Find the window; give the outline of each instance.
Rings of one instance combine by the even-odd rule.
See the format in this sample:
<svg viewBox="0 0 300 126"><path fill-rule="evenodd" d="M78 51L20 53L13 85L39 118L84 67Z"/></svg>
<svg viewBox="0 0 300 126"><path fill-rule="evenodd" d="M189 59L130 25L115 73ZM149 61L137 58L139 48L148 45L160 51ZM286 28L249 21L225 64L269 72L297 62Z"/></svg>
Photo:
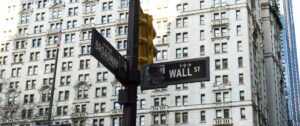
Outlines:
<svg viewBox="0 0 300 126"><path fill-rule="evenodd" d="M222 110L216 110L216 118L222 118Z"/></svg>
<svg viewBox="0 0 300 126"><path fill-rule="evenodd" d="M73 20L71 21L67 21L67 29L73 28L77 27L77 20Z"/></svg>
<svg viewBox="0 0 300 126"><path fill-rule="evenodd" d="M239 84L244 84L244 78L243 74L239 74Z"/></svg>
<svg viewBox="0 0 300 126"><path fill-rule="evenodd" d="M78 15L78 7L73 7L75 8L69 8L68 11L68 16L74 16Z"/></svg>
<svg viewBox="0 0 300 126"><path fill-rule="evenodd" d="M188 103L188 96L183 96L183 105L187 105Z"/></svg>
<svg viewBox="0 0 300 126"><path fill-rule="evenodd" d="M146 107L146 101L147 100L144 99L140 100L140 107L141 109L145 109Z"/></svg>
<svg viewBox="0 0 300 126"><path fill-rule="evenodd" d="M74 55L74 48L72 47L68 47L70 48L64 48L63 56L66 57L70 57Z"/></svg>
<svg viewBox="0 0 300 126"><path fill-rule="evenodd" d="M246 113L245 108L241 108L240 111L241 119L245 119L246 117Z"/></svg>
<svg viewBox="0 0 300 126"><path fill-rule="evenodd" d="M128 7L129 5L129 1L131 0L121 0L121 8Z"/></svg>
<svg viewBox="0 0 300 126"><path fill-rule="evenodd" d="M241 18L241 14L240 10L236 10L236 20L240 20Z"/></svg>
<svg viewBox="0 0 300 126"><path fill-rule="evenodd" d="M205 39L205 35L204 30L200 30L200 40L204 40Z"/></svg>
<svg viewBox="0 0 300 126"><path fill-rule="evenodd" d="M236 33L237 35L241 35L241 25L238 25L236 28Z"/></svg>
<svg viewBox="0 0 300 126"><path fill-rule="evenodd" d="M200 112L201 122L205 122L206 120L205 111L202 111Z"/></svg>
<svg viewBox="0 0 300 126"><path fill-rule="evenodd" d="M47 5L47 0L40 0L42 1L38 1L37 8L45 8Z"/></svg>
<svg viewBox="0 0 300 126"><path fill-rule="evenodd" d="M200 25L204 25L205 23L204 15L200 15Z"/></svg>
<svg viewBox="0 0 300 126"><path fill-rule="evenodd" d="M34 26L34 32L32 33L42 33L43 31L43 25L39 25L41 26Z"/></svg>
<svg viewBox="0 0 300 126"><path fill-rule="evenodd" d="M202 0L200 2L200 9L204 9L204 1Z"/></svg>
<svg viewBox="0 0 300 126"><path fill-rule="evenodd" d="M88 87L84 85L83 85L77 88L77 99L84 99L88 98Z"/></svg>
<svg viewBox="0 0 300 126"><path fill-rule="evenodd" d="M14 49L25 49L26 45L25 41L18 41L14 42ZM36 39L32 40L35 41L36 41Z"/></svg>
<svg viewBox="0 0 300 126"><path fill-rule="evenodd" d="M83 45L85 46L81 46L81 53L82 55L86 54L90 54L91 50L91 46L89 45Z"/></svg>
<svg viewBox="0 0 300 126"><path fill-rule="evenodd" d="M187 57L188 55L188 48L183 48L183 57Z"/></svg>
<svg viewBox="0 0 300 126"><path fill-rule="evenodd" d="M72 3L79 2L81 0L69 0L71 4Z"/></svg>
<svg viewBox="0 0 300 126"><path fill-rule="evenodd" d="M221 98L221 93L216 93L216 102L221 102L222 96Z"/></svg>
<svg viewBox="0 0 300 126"><path fill-rule="evenodd" d="M108 8L109 10L113 10L113 2L111 1L112 2L108 2Z"/></svg>
<svg viewBox="0 0 300 126"><path fill-rule="evenodd" d="M60 80L60 84L61 86L68 85L71 83L71 76L61 76Z"/></svg>
<svg viewBox="0 0 300 126"><path fill-rule="evenodd" d="M229 102L230 98L229 100L229 93L227 92L223 92L223 102Z"/></svg>
<svg viewBox="0 0 300 126"><path fill-rule="evenodd" d="M176 22L177 26L176 24L177 27L182 27L183 25L182 24L182 20L181 19L177 19Z"/></svg>
<svg viewBox="0 0 300 126"><path fill-rule="evenodd" d="M145 117L144 116L140 116L140 120L139 118L140 124L138 125L142 126L145 126Z"/></svg>
<svg viewBox="0 0 300 126"><path fill-rule="evenodd" d="M228 76L228 75L223 75L223 85L228 85L229 83L228 79L229 81Z"/></svg>
<svg viewBox="0 0 300 126"><path fill-rule="evenodd" d="M179 4L177 6L177 12L182 12L182 6L183 5Z"/></svg>
<svg viewBox="0 0 300 126"><path fill-rule="evenodd" d="M220 33L219 28L215 28L214 31L214 37L220 37Z"/></svg>
<svg viewBox="0 0 300 126"><path fill-rule="evenodd" d="M204 104L205 102L205 94L201 94L201 104Z"/></svg>
<svg viewBox="0 0 300 126"><path fill-rule="evenodd" d="M108 6L107 2L103 2L102 6L103 4L102 8L103 6L103 10L108 10Z"/></svg>
<svg viewBox="0 0 300 126"><path fill-rule="evenodd" d="M82 32L82 40L86 40L91 39L92 32L90 31L84 31L86 32Z"/></svg>
<svg viewBox="0 0 300 126"><path fill-rule="evenodd" d="M188 33L183 33L183 42L188 42Z"/></svg>
<svg viewBox="0 0 300 126"><path fill-rule="evenodd" d="M127 49L127 40L121 40L117 42L117 49L121 50L122 49Z"/></svg>
<svg viewBox="0 0 300 126"><path fill-rule="evenodd" d="M91 18L85 18L84 20L84 24L94 24L95 22L94 17L89 17Z"/></svg>
<svg viewBox="0 0 300 126"><path fill-rule="evenodd" d="M68 43L75 42L75 33L71 34L66 34L65 37L65 43Z"/></svg>
<svg viewBox="0 0 300 126"><path fill-rule="evenodd" d="M45 12L41 12L43 13L36 13L36 20L34 21L44 21L45 19Z"/></svg>
<svg viewBox="0 0 300 126"><path fill-rule="evenodd" d="M180 122L181 118L181 114L179 113L175 113L175 123L180 123L181 121Z"/></svg>
<svg viewBox="0 0 300 126"><path fill-rule="evenodd" d="M62 71L71 71L72 69L72 65L73 67L72 61L68 61L70 62L62 62Z"/></svg>
<svg viewBox="0 0 300 126"><path fill-rule="evenodd" d="M78 80L82 82L83 81L88 82L89 80L89 74L79 74L78 79Z"/></svg>
<svg viewBox="0 0 300 126"><path fill-rule="evenodd" d="M15 54L13 60L14 63L22 63L23 61L23 55L25 54Z"/></svg>
<svg viewBox="0 0 300 126"><path fill-rule="evenodd" d="M237 43L237 51L240 51L238 52L242 51L242 43L243 42L239 41Z"/></svg>
<svg viewBox="0 0 300 126"><path fill-rule="evenodd" d="M79 69L90 69L90 59L85 59L87 60L80 60L79 64L80 62L80 65Z"/></svg>
<svg viewBox="0 0 300 126"><path fill-rule="evenodd" d="M244 91L240 91L240 101L244 101L245 100L245 96Z"/></svg>
<svg viewBox="0 0 300 126"><path fill-rule="evenodd" d="M239 68L243 67L243 57L238 57L238 66Z"/></svg>
<svg viewBox="0 0 300 126"><path fill-rule="evenodd" d="M6 65L7 63L7 56L3 56L1 57L0 55L0 65Z"/></svg>
<svg viewBox="0 0 300 126"><path fill-rule="evenodd" d="M100 81L98 82L102 81L106 81L108 78L108 73L107 72L103 72L102 74L102 72L98 72L97 75L97 81Z"/></svg>
<svg viewBox="0 0 300 126"><path fill-rule="evenodd" d="M186 112L182 112L184 113L175 113L175 123L188 123L188 113Z"/></svg>
<svg viewBox="0 0 300 126"><path fill-rule="evenodd" d="M29 66L28 69L27 75L37 75L38 71L38 66Z"/></svg>
<svg viewBox="0 0 300 126"><path fill-rule="evenodd" d="M215 60L215 68L216 70L220 70L221 68L221 61L219 60Z"/></svg>
<svg viewBox="0 0 300 126"><path fill-rule="evenodd" d="M217 7L220 5L219 0L214 0L214 6Z"/></svg>
<svg viewBox="0 0 300 126"><path fill-rule="evenodd" d="M128 31L128 26L121 26L123 27L118 27L118 35L127 35Z"/></svg>
<svg viewBox="0 0 300 126"><path fill-rule="evenodd" d="M227 53L228 52L228 48L227 43L222 43L222 53Z"/></svg>
<svg viewBox="0 0 300 126"><path fill-rule="evenodd" d="M52 36L48 37L48 43L46 44L50 45L53 45L58 43L58 36Z"/></svg>
<svg viewBox="0 0 300 126"><path fill-rule="evenodd" d="M222 59L222 65L223 69L228 69L228 60L226 59Z"/></svg>
<svg viewBox="0 0 300 126"><path fill-rule="evenodd" d="M52 19L61 18L62 16L62 10L58 9L54 9L53 11L52 9Z"/></svg>
<svg viewBox="0 0 300 126"><path fill-rule="evenodd" d="M85 12L87 13L91 12L95 12L96 8L96 7L95 3L89 3L85 5Z"/></svg>
<svg viewBox="0 0 300 126"><path fill-rule="evenodd" d="M162 53L162 58L163 60L167 60L168 59L168 55L167 50L163 50Z"/></svg>
<svg viewBox="0 0 300 126"><path fill-rule="evenodd" d="M11 77L19 77L21 73L21 68L12 68Z"/></svg>
<svg viewBox="0 0 300 126"><path fill-rule="evenodd" d="M34 52L30 53L30 61L38 61L40 57L40 52Z"/></svg>
<svg viewBox="0 0 300 126"><path fill-rule="evenodd" d="M175 102L176 106L180 106L181 104L181 100L180 96L176 96L175 99L176 104Z"/></svg>
<svg viewBox="0 0 300 126"><path fill-rule="evenodd" d="M188 5L189 4L185 3L183 5L183 12L189 11L188 10Z"/></svg>
<svg viewBox="0 0 300 126"><path fill-rule="evenodd" d="M241 0L235 0L235 3L238 4L239 4Z"/></svg>

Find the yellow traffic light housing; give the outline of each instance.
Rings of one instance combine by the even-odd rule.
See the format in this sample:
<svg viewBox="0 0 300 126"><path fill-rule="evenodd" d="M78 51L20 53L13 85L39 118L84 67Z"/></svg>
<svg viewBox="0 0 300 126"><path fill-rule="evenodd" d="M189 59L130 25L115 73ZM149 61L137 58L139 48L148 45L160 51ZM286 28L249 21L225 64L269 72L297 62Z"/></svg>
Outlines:
<svg viewBox="0 0 300 126"><path fill-rule="evenodd" d="M142 10L140 8L139 25L139 36L138 61L138 70L141 70L141 65L147 63L153 63L153 58L156 57L157 53L157 49L154 46L153 41L156 36L156 33L153 26L152 22L153 20L152 15L144 14Z"/></svg>

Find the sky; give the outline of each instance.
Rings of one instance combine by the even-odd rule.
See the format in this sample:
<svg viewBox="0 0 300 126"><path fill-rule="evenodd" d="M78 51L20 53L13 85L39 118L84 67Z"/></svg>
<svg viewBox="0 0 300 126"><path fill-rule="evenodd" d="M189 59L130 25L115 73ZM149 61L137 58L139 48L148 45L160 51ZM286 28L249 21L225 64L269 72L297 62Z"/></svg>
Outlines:
<svg viewBox="0 0 300 126"><path fill-rule="evenodd" d="M300 5L300 0L293 0L293 12L295 28L296 36L297 49L298 63L299 64L300 58L300 14L297 14L297 12L300 12L300 7L299 9ZM298 65L299 67L300 65Z"/></svg>

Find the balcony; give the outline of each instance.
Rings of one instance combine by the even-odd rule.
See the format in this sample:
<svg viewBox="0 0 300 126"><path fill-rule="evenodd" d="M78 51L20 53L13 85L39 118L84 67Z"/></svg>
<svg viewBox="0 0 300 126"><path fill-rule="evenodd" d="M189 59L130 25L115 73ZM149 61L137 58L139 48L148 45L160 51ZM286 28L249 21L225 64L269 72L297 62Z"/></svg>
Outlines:
<svg viewBox="0 0 300 126"><path fill-rule="evenodd" d="M220 19L212 20L212 25L217 27L220 26L228 26L229 24L229 19L227 18L223 19Z"/></svg>
<svg viewBox="0 0 300 126"><path fill-rule="evenodd" d="M74 118L86 118L88 114L87 112L79 112L77 113L72 113L71 117Z"/></svg>
<svg viewBox="0 0 300 126"><path fill-rule="evenodd" d="M14 121L13 119L3 119L3 120L0 124L5 126L6 125L13 125Z"/></svg>
<svg viewBox="0 0 300 126"><path fill-rule="evenodd" d="M121 109L115 109L117 110L112 110L111 113L111 115L122 115L123 114L123 110Z"/></svg>
<svg viewBox="0 0 300 126"><path fill-rule="evenodd" d="M57 34L58 33L60 29L51 29L47 31L47 34Z"/></svg>
<svg viewBox="0 0 300 126"><path fill-rule="evenodd" d="M116 22L118 24L124 24L128 23L128 18L123 18L121 19L117 19Z"/></svg>
<svg viewBox="0 0 300 126"><path fill-rule="evenodd" d="M90 29L96 26L95 25L94 23L91 24L85 24L81 26L81 29Z"/></svg>
<svg viewBox="0 0 300 126"><path fill-rule="evenodd" d="M232 88L231 87L231 83L230 82L228 83L221 83L217 84L219 83L214 83L213 86L213 91L227 90L231 90Z"/></svg>
<svg viewBox="0 0 300 126"><path fill-rule="evenodd" d="M25 39L27 35L26 33L19 33L14 36L16 40L17 39Z"/></svg>
<svg viewBox="0 0 300 126"><path fill-rule="evenodd" d="M167 105L163 105L161 106L152 106L151 109L152 112L159 112L164 111L168 111L168 106Z"/></svg>
<svg viewBox="0 0 300 126"><path fill-rule="evenodd" d="M217 118L219 119L214 119L214 123L213 126L233 126L233 122L232 118Z"/></svg>
<svg viewBox="0 0 300 126"><path fill-rule="evenodd" d="M35 121L44 121L48 120L48 116L45 114L43 115L36 115L34 118Z"/></svg>

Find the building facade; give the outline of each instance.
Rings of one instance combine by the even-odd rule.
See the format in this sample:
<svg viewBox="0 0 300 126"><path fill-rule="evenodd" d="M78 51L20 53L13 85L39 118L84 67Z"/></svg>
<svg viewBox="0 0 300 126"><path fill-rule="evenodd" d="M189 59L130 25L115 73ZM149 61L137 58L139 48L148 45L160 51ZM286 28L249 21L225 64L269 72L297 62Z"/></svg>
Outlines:
<svg viewBox="0 0 300 126"><path fill-rule="evenodd" d="M288 110L289 124L289 126L295 126L300 125L300 119L299 121L300 115L299 116L300 109L299 104L300 98L299 100L300 95L299 88L300 90L299 77L298 64L296 43L295 32L293 14L293 8L292 1L290 0L284 0L283 3L283 10L282 21L284 29L282 31L282 55L284 64L285 86L286 98Z"/></svg>
<svg viewBox="0 0 300 126"><path fill-rule="evenodd" d="M270 38L280 42L276 36L280 29L274 29L274 34L267 34L265 28L269 28L262 20L274 16L266 14L262 5L270 6L271 2L266 0L214 0L210 1L204 0L141 0L142 7L145 13L153 14L157 36L154 42L158 51L155 62L161 62L204 57L210 57L210 81L175 85L160 89L142 91L138 88L137 113L137 126L146 126L166 125L195 126L226 126L230 125L249 126L266 126L271 125L275 118L280 120L280 126L285 124L285 118L274 117L269 113L274 110L269 102L268 95L269 81L277 80L275 86L279 86L280 71L274 71L266 70L266 47L268 43L263 40ZM75 126L120 126L122 121L122 107L117 103L118 91L123 87L105 67L90 55L91 28L94 27L122 54L126 55L128 23L128 0L22 0L19 16L18 32L11 43L0 53L1 73L0 90L1 106L1 126L12 125L28 126L47 123L47 114L49 107L50 90L53 83L53 74L59 30L62 29L62 36L56 77L56 87L54 95L53 118L53 123L71 122ZM276 78L265 78L274 73ZM273 21L277 28L278 22ZM284 111L285 107L278 109ZM276 110L276 114L282 114Z"/></svg>
<svg viewBox="0 0 300 126"><path fill-rule="evenodd" d="M3 2L0 6L1 10L0 11L1 15L0 16L0 25L1 23L0 32L0 43L4 43L4 42L9 40L12 39L14 34L16 33L19 15L18 16L18 12L20 5L20 0L15 0L11 1Z"/></svg>

